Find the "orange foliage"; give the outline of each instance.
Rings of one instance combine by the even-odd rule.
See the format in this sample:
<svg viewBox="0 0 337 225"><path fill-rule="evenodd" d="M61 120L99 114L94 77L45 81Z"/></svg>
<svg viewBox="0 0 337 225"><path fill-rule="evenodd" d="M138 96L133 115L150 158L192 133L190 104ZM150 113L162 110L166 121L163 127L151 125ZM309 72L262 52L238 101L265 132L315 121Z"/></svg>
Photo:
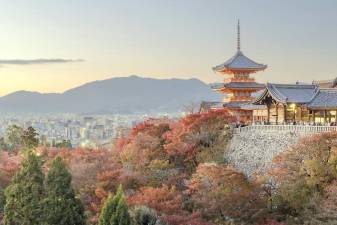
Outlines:
<svg viewBox="0 0 337 225"><path fill-rule="evenodd" d="M21 162L23 159L22 155L18 154L12 154L8 152L4 151L3 150L0 154L0 183L2 187L5 187L9 185L14 174L19 170L21 166Z"/></svg>
<svg viewBox="0 0 337 225"><path fill-rule="evenodd" d="M195 174L193 174L188 187L188 192L193 202L206 218L213 219L217 218L221 219L225 216L232 218L248 220L257 212L265 209L266 202L262 195L262 191L258 186L253 183L248 181L246 177L232 168L223 165L209 164L202 164L198 166Z"/></svg>
<svg viewBox="0 0 337 225"><path fill-rule="evenodd" d="M158 211L162 213L170 214L179 213L182 209L182 198L181 194L177 191L175 187L169 187L165 185L159 188L145 187L140 189L138 193L128 198L128 202L130 206L145 205Z"/></svg>

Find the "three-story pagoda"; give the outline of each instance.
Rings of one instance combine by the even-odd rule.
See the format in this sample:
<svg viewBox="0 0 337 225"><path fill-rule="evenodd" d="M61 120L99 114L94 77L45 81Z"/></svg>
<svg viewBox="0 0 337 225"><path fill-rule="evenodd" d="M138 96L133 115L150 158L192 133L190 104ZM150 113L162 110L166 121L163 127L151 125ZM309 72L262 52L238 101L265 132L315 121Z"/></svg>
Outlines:
<svg viewBox="0 0 337 225"><path fill-rule="evenodd" d="M228 109L231 113L237 117L239 121L244 123L248 122L252 120L252 109L249 108L249 106L255 98L252 94L253 93L264 89L265 85L255 82L255 78L251 77L250 78L250 74L265 70L267 67L267 65L257 63L244 55L241 50L240 41L240 24L238 21L237 30L237 51L235 55L231 58L225 62L217 66L213 67L213 70L218 73L225 76L224 83L219 84L212 87L215 90L226 95L223 101L223 106Z"/></svg>

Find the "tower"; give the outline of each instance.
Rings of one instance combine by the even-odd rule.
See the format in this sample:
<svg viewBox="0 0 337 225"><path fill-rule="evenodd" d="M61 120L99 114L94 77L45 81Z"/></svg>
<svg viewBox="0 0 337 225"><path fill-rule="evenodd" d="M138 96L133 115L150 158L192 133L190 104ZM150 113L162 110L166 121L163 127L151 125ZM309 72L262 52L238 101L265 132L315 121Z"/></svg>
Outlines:
<svg viewBox="0 0 337 225"><path fill-rule="evenodd" d="M213 67L213 71L225 77L224 82L219 85L214 86L213 89L217 91L226 95L223 101L223 106L229 110L239 121L244 123L248 122L252 120L252 111L249 107L250 103L255 99L252 93L256 92L263 89L266 85L255 82L255 78L251 77L250 78L250 74L265 70L267 67L267 65L257 63L249 58L245 56L241 50L240 29L240 23L238 20L237 29L237 52L233 57L221 64Z"/></svg>

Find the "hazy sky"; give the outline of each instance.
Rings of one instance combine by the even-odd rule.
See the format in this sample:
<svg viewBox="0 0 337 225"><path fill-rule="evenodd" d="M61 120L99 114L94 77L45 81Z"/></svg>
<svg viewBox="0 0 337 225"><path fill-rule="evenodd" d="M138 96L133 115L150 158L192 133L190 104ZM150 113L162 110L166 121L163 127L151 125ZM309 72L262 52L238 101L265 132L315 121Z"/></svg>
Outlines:
<svg viewBox="0 0 337 225"><path fill-rule="evenodd" d="M59 92L90 81L135 74L142 76L160 78L197 78L209 83L221 81L222 77L212 72L211 68L231 57L236 52L236 24L239 17L241 24L242 51L249 57L258 62L268 64L268 69L264 72L254 75L261 82L281 82L310 81L314 79L328 79L337 76L337 0L314 1L304 0L274 1L266 0L234 1L220 0L58 0L0 0L0 96L21 89L44 92Z"/></svg>

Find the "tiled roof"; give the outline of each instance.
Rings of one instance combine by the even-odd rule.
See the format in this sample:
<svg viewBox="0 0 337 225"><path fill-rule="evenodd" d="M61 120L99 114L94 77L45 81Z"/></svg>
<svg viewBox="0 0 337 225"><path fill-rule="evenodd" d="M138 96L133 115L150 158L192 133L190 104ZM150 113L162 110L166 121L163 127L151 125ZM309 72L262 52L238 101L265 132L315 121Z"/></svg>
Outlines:
<svg viewBox="0 0 337 225"><path fill-rule="evenodd" d="M323 108L326 109L337 109L337 89L333 88L328 88L330 89L320 89L313 99L307 104L307 107L313 109Z"/></svg>
<svg viewBox="0 0 337 225"><path fill-rule="evenodd" d="M241 106L242 109L247 110L256 110L267 109L267 106L265 105L257 105L250 103L251 104L246 104Z"/></svg>
<svg viewBox="0 0 337 225"><path fill-rule="evenodd" d="M240 108L251 103L251 101L230 101L232 102L227 102L223 103L224 108L225 107L234 108Z"/></svg>
<svg viewBox="0 0 337 225"><path fill-rule="evenodd" d="M262 70L267 68L267 65L257 63L245 56L241 51L237 51L237 53L231 58L222 64L221 64L217 66L213 67L213 70L218 71L220 71L224 69L249 69Z"/></svg>
<svg viewBox="0 0 337 225"><path fill-rule="evenodd" d="M228 83L216 83L211 85L211 88L214 89L218 89L226 87L227 88L259 88L263 89L265 86L266 85L254 82L232 82Z"/></svg>
<svg viewBox="0 0 337 225"><path fill-rule="evenodd" d="M229 82L231 83L226 83L225 82L224 87L231 88L264 88L265 86L266 85L254 82Z"/></svg>
<svg viewBox="0 0 337 225"><path fill-rule="evenodd" d="M274 84L268 83L266 88L264 92L258 97L256 101L260 101L262 99L268 94L269 94L277 101L283 103L307 103L311 101L315 96L319 88L315 85L309 84Z"/></svg>

